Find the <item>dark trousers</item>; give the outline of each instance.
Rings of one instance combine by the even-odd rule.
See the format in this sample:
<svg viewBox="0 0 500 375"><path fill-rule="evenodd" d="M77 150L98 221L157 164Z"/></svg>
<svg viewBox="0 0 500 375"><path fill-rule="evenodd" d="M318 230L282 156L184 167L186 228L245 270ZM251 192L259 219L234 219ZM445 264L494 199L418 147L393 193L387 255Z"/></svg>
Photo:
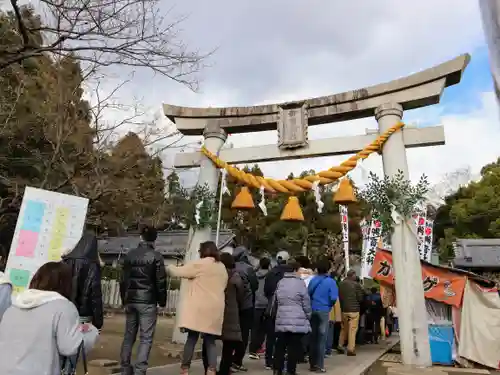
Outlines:
<svg viewBox="0 0 500 375"><path fill-rule="evenodd" d="M236 349L240 343L239 341L233 341L223 340L222 344L222 348L221 359L220 361L218 375L229 375L231 372L231 367L233 358L233 354Z"/></svg>
<svg viewBox="0 0 500 375"><path fill-rule="evenodd" d="M380 314L372 313L367 313L366 318L366 325L365 325L367 332L368 338L367 336L368 341L372 342L373 343L378 342L378 341L380 334L380 326L381 316Z"/></svg>
<svg viewBox="0 0 500 375"><path fill-rule="evenodd" d="M306 333L308 334L304 334L301 340L302 348L301 354L299 357L299 363L305 363L306 361L306 356L308 355L309 351L309 345L310 337L310 333Z"/></svg>
<svg viewBox="0 0 500 375"><path fill-rule="evenodd" d="M329 311L313 311L311 317L311 332L309 342L309 357L310 367L313 368L317 367L323 369L324 367L325 348L328 329L329 317Z"/></svg>
<svg viewBox="0 0 500 375"><path fill-rule="evenodd" d="M257 353L261 347L265 339L266 333L266 324L264 316L265 308L260 309L255 309L254 314L253 325L251 331L251 338L249 348L249 353Z"/></svg>
<svg viewBox="0 0 500 375"><path fill-rule="evenodd" d="M286 372L289 374L296 374L297 363L302 350L302 341L303 334L299 333L285 332L278 332L276 335L276 344L274 356L273 367L274 371L281 372L284 370L285 353L288 353L287 359Z"/></svg>
<svg viewBox="0 0 500 375"><path fill-rule="evenodd" d="M275 325L275 320L269 318L265 320L266 334L265 357L265 364L268 368L273 366L273 360L276 340Z"/></svg>
<svg viewBox="0 0 500 375"><path fill-rule="evenodd" d="M124 338L122 345L120 358L121 362L121 371L122 375L145 375L148 367L148 360L154 336L157 319L157 309L156 305L142 304L136 304L134 303L125 305L126 319ZM139 331L139 345L136 356L135 371L130 364L131 361L132 349L135 342Z"/></svg>
<svg viewBox="0 0 500 375"><path fill-rule="evenodd" d="M248 344L249 338L251 327L252 329L254 309L252 308L250 309L240 310L240 325L242 337L242 342L239 342L233 356L233 363L241 367L243 360Z"/></svg>
<svg viewBox="0 0 500 375"><path fill-rule="evenodd" d="M341 328L342 323L336 321L334 324L333 338L333 342L332 347L334 348L338 348L339 344L339 340Z"/></svg>

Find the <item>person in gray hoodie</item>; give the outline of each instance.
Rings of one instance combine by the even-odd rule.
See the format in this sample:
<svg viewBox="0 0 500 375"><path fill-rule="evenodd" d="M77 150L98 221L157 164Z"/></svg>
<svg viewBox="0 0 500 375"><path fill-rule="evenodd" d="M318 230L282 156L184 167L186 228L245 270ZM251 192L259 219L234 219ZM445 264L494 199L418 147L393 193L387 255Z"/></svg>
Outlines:
<svg viewBox="0 0 500 375"><path fill-rule="evenodd" d="M83 342L83 350L87 351L91 349L98 337L98 330L90 324L80 324L78 311L73 303L69 300L71 293L71 269L66 265L60 262L48 262L38 269L31 281L29 287L13 298L12 305L5 313L0 324L0 374L11 375L52 375L61 373L61 358L78 354Z"/></svg>
<svg viewBox="0 0 500 375"><path fill-rule="evenodd" d="M259 268L256 273L259 285L255 295L255 301L254 320L251 332L251 339L249 347L249 358L254 359L259 359L260 357L258 353L265 339L266 334L265 317L264 315L268 304L268 299L264 293L265 278L269 272L269 268L271 263L269 258L264 257L259 260Z"/></svg>
<svg viewBox="0 0 500 375"><path fill-rule="evenodd" d="M249 260L249 251L243 246L238 246L233 251L233 255L235 262L235 269L239 274L243 282L245 292L244 299L240 308L240 325L242 337L242 342L240 342L234 353L232 367L234 371L247 371L242 362L248 345L249 337L253 321L255 294L258 288L259 284L256 274L252 265Z"/></svg>

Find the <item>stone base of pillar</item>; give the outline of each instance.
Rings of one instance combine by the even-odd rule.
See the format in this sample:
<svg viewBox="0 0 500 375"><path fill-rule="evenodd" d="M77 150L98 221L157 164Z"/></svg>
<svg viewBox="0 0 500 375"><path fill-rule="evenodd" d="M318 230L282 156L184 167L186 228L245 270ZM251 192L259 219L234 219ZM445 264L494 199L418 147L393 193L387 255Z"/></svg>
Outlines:
<svg viewBox="0 0 500 375"><path fill-rule="evenodd" d="M387 370L387 375L448 375L448 373L439 368L431 367L425 368L413 366L408 366L400 364L395 364L390 366Z"/></svg>

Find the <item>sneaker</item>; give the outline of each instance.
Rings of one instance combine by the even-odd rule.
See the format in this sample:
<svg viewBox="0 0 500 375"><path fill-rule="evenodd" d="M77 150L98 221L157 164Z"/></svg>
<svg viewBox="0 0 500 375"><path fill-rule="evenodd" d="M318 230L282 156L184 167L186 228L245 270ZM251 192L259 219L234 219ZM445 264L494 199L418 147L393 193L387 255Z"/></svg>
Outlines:
<svg viewBox="0 0 500 375"><path fill-rule="evenodd" d="M324 368L318 368L317 367L316 372L321 373L326 373L326 369Z"/></svg>
<svg viewBox="0 0 500 375"><path fill-rule="evenodd" d="M248 357L250 358L248 359L259 360L260 358L259 354L255 353L249 353Z"/></svg>
<svg viewBox="0 0 500 375"><path fill-rule="evenodd" d="M342 354L346 353L345 352L344 348L343 348L339 346L339 347L336 348L337 353Z"/></svg>
<svg viewBox="0 0 500 375"><path fill-rule="evenodd" d="M347 351L347 356L356 356L356 353L353 351Z"/></svg>
<svg viewBox="0 0 500 375"><path fill-rule="evenodd" d="M231 369L235 372L247 372L248 370L247 368L242 365L233 364L231 367Z"/></svg>
<svg viewBox="0 0 500 375"><path fill-rule="evenodd" d="M270 365L265 365L265 369L268 370L272 370L272 366Z"/></svg>

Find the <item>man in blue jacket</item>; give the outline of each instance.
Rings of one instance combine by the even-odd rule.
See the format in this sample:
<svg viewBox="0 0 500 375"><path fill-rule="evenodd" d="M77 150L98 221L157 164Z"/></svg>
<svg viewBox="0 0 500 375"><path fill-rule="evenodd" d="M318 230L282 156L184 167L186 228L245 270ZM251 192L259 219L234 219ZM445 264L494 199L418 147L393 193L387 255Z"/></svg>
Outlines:
<svg viewBox="0 0 500 375"><path fill-rule="evenodd" d="M309 356L310 370L317 372L325 372L324 363L326 337L328 330L329 318L329 314L335 303L338 298L338 290L336 282L329 276L330 262L327 258L318 260L316 267L317 275L313 277L308 286L308 290L311 301L312 310L311 323L311 334L309 344Z"/></svg>

